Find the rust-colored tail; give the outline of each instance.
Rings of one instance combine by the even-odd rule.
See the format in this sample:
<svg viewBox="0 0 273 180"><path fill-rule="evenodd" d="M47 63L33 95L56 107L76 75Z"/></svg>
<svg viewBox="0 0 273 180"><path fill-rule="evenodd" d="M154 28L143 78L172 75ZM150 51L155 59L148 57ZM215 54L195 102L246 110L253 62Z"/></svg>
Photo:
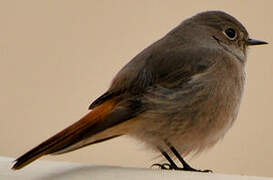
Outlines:
<svg viewBox="0 0 273 180"><path fill-rule="evenodd" d="M44 155L53 153L61 150L80 141L86 136L89 131L88 137L93 135L89 132L95 124L102 123L105 119L107 117L113 112L116 104L117 104L115 100L109 100L104 103L96 107L90 112L78 121L60 132L55 135L29 151L17 159L16 158L15 163L12 168L15 170L20 169L35 160ZM116 124L109 123L109 119L106 127L100 128L101 132L104 129ZM93 131L94 133L98 133L97 131ZM120 118L123 119L125 118Z"/></svg>

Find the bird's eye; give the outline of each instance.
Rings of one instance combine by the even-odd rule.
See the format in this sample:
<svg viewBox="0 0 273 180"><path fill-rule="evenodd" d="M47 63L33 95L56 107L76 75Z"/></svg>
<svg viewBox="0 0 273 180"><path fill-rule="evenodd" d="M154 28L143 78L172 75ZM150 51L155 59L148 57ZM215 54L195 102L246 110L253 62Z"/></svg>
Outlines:
<svg viewBox="0 0 273 180"><path fill-rule="evenodd" d="M233 28L229 28L225 30L224 33L230 40L234 40L236 37L236 32Z"/></svg>

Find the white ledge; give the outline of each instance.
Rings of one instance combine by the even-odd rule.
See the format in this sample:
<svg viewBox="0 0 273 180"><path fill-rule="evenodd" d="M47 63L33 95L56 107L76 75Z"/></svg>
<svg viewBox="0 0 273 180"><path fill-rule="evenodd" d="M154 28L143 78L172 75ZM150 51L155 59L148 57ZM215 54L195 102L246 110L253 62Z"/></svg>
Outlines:
<svg viewBox="0 0 273 180"><path fill-rule="evenodd" d="M273 178L243 176L239 175L231 175L211 173L202 173L178 171L172 171L153 169L129 168L125 167L109 166L101 166L62 162L37 161L21 170L14 171L10 169L12 162L15 159L10 158L0 157L0 179L9 180L17 179L40 180L45 179L56 180L79 179L83 180L87 179L98 180L112 180L110 179L119 180L137 180L141 179L154 180L152 179L161 180L175 180L179 179L192 180L273 180Z"/></svg>

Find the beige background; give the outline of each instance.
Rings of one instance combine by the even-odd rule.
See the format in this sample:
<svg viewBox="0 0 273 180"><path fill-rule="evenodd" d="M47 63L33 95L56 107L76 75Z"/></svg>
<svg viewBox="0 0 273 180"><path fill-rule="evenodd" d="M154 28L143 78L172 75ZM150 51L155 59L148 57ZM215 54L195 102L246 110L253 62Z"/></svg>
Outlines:
<svg viewBox="0 0 273 180"><path fill-rule="evenodd" d="M66 0L52 1L6 1L0 0L0 117L1 121L0 132L0 156L16 157L80 118L86 113L89 103L105 91L116 72L135 55L148 45L161 37L184 19L200 11L218 9L226 11L238 18L247 28L252 37L273 43L273 10L273 1L240 1L236 0L222 1L215 0L207 1L116 1L70 1ZM273 108L272 59L272 44L265 46L251 47L247 66L248 80L239 116L234 126L222 141L209 151L202 154L198 157L190 160L194 167L212 169L217 172L265 176L273 176L273 147L272 143L273 129L272 106ZM153 162L154 154L146 150L140 143L128 138L123 137L60 156L50 156L43 159L60 160L101 164L142 167L149 167Z"/></svg>

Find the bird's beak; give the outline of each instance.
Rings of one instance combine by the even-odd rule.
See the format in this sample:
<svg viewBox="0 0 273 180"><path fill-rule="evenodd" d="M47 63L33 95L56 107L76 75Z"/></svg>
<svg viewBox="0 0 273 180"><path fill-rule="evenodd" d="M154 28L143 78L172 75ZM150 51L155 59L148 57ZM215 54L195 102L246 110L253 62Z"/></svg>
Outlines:
<svg viewBox="0 0 273 180"><path fill-rule="evenodd" d="M269 44L267 42L258 40L252 39L249 38L247 41L247 45L256 45Z"/></svg>

